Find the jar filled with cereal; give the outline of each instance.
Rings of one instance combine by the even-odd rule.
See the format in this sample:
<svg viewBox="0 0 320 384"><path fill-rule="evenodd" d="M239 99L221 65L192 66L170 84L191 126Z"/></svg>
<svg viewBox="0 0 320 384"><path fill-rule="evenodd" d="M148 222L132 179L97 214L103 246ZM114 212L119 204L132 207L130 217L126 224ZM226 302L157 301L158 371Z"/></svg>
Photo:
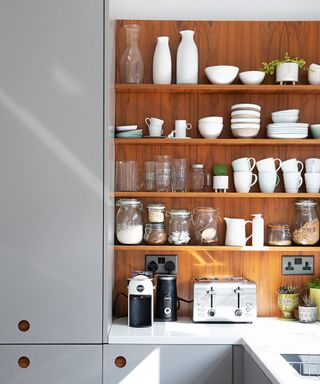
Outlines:
<svg viewBox="0 0 320 384"><path fill-rule="evenodd" d="M317 202L311 198L306 200L299 200L295 202L296 214L295 222L292 234L292 239L295 244L304 245L312 245L316 244L319 240L319 217L317 213Z"/></svg>
<svg viewBox="0 0 320 384"><path fill-rule="evenodd" d="M148 222L153 223L163 223L165 218L165 205L161 203L151 203L147 206L148 210Z"/></svg>

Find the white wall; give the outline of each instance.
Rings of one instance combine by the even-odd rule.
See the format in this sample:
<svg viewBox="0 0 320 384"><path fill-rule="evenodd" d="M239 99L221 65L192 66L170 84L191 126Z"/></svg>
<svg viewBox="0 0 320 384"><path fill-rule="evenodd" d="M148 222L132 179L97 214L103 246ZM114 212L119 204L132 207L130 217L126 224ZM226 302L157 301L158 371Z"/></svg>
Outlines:
<svg viewBox="0 0 320 384"><path fill-rule="evenodd" d="M320 20L320 0L309 0L305 1L297 0L268 0L270 1L252 0L110 0L112 4L114 17L116 19L155 19L194 20Z"/></svg>

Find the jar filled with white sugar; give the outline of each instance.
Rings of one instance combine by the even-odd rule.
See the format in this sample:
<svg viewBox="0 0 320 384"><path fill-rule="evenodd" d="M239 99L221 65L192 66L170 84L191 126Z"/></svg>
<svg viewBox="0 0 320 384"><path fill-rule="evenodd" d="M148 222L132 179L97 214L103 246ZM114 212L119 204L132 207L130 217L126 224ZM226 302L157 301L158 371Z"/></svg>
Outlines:
<svg viewBox="0 0 320 384"><path fill-rule="evenodd" d="M147 206L148 210L148 219L149 223L163 223L165 218L165 205L161 203L151 203Z"/></svg>
<svg viewBox="0 0 320 384"><path fill-rule="evenodd" d="M169 219L168 240L170 244L181 245L188 244L191 238L190 233L190 226L191 212L187 210L169 210L168 213Z"/></svg>
<svg viewBox="0 0 320 384"><path fill-rule="evenodd" d="M117 239L121 244L132 245L140 244L143 239L143 228L142 207L142 203L137 199L119 199L116 204L118 208L116 219L116 235Z"/></svg>

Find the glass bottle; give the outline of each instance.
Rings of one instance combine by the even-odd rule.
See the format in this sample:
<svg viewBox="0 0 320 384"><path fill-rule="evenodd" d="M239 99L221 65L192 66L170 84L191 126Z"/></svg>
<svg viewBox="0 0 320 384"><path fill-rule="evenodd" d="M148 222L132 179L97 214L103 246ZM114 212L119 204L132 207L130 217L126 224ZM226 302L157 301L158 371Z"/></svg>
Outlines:
<svg viewBox="0 0 320 384"><path fill-rule="evenodd" d="M118 241L122 244L134 245L142 242L143 236L143 226L142 209L142 205L140 201L136 199L119 199L116 205L119 207L117 212L116 219L116 236Z"/></svg>
<svg viewBox="0 0 320 384"><path fill-rule="evenodd" d="M192 164L191 169L191 191L196 192L201 192L205 190L205 165L203 164Z"/></svg>
<svg viewBox="0 0 320 384"><path fill-rule="evenodd" d="M296 217L292 235L292 239L294 243L301 245L312 245L316 244L319 240L319 217L316 210L317 204L316 200L310 199L305 200L299 200L295 202L296 213Z"/></svg>
<svg viewBox="0 0 320 384"><path fill-rule="evenodd" d="M198 207L193 210L192 215L192 220L194 227L194 237L195 244L200 245L212 245L218 241L217 226L219 215L219 210L211 207Z"/></svg>
<svg viewBox="0 0 320 384"><path fill-rule="evenodd" d="M120 63L120 75L122 83L143 83L144 71L144 65L143 61L139 47L139 36L140 26L136 24L128 24L123 27L126 33L127 42L127 46L122 56Z"/></svg>

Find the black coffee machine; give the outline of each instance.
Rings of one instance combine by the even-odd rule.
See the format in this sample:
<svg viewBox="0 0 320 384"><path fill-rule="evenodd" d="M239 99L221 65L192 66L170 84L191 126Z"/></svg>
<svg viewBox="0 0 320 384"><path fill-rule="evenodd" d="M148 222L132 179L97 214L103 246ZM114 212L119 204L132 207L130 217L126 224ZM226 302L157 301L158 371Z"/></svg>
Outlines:
<svg viewBox="0 0 320 384"><path fill-rule="evenodd" d="M157 277L156 302L155 321L177 321L177 310L179 309L178 304L176 282L176 275L158 275Z"/></svg>

